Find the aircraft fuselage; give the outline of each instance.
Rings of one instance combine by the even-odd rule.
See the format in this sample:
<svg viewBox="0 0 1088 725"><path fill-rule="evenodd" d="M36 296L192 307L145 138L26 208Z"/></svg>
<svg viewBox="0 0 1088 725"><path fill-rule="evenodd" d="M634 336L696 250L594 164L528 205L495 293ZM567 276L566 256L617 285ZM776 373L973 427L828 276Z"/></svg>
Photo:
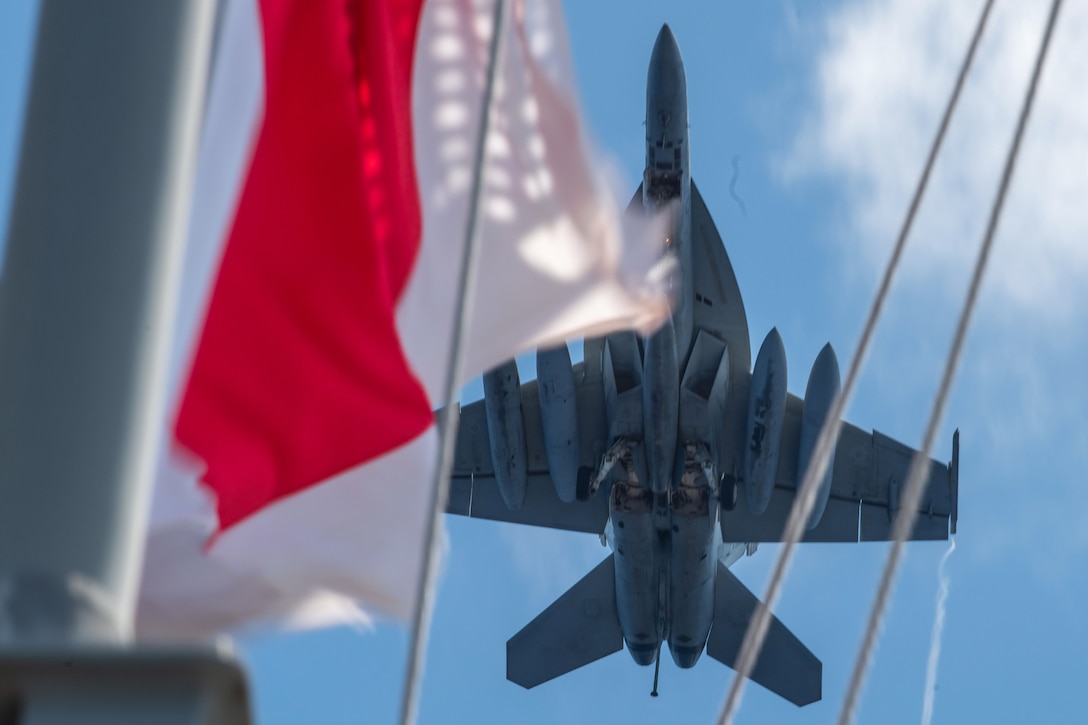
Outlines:
<svg viewBox="0 0 1088 725"><path fill-rule="evenodd" d="M606 341L604 372L610 421L629 420L628 425L612 425L613 452L625 463L613 473L608 538L616 554L616 587L618 616L627 646L636 662L651 665L665 640L678 667L693 667L703 650L714 616L714 576L719 556L739 553L735 544L722 551L717 533L717 482L706 433L682 424L681 380L691 366L707 363L706 356L692 356L694 316L690 163L685 73L672 30L663 26L652 52L647 81L646 162L642 187L642 208L649 214L672 208L674 223L662 247L677 258L673 317L657 333L639 341L632 332L612 335ZM712 370L696 372L713 379L719 363L713 359ZM642 417L631 415L641 402Z"/></svg>

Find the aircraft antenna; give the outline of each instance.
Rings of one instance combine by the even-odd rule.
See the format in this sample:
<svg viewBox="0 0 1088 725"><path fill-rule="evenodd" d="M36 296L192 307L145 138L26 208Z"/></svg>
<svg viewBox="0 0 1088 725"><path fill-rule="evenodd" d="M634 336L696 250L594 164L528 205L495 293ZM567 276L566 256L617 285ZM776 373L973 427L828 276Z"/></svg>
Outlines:
<svg viewBox="0 0 1088 725"><path fill-rule="evenodd" d="M655 665L653 688L651 692L651 697L658 697L658 685L660 665L661 655L661 648L659 644Z"/></svg>

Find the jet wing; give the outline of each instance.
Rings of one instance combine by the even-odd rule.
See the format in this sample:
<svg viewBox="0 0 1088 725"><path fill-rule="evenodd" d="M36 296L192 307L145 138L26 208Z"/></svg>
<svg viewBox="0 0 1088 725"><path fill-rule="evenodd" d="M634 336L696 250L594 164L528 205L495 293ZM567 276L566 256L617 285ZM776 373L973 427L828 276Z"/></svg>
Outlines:
<svg viewBox="0 0 1088 725"><path fill-rule="evenodd" d="M593 465L605 451L606 433L599 365L588 368L582 362L574 365L577 394L579 434L582 464L578 481L579 499L567 504L559 498L549 473L545 452L537 380L522 384L520 390L528 457L528 483L525 501L519 510L510 510L503 501L494 474L483 400L462 407L447 512L471 517L598 534L603 532L608 516L608 501L603 491L587 498L588 483L596 470ZM586 340L586 358L592 360L594 341Z"/></svg>
<svg viewBox="0 0 1088 725"><path fill-rule="evenodd" d="M692 271L693 326L697 330L705 330L729 345L731 369L743 372L751 369L751 355L746 314L736 277L721 237L694 180L691 181ZM643 191L643 185L639 184L627 207L626 214L641 214Z"/></svg>
<svg viewBox="0 0 1088 725"><path fill-rule="evenodd" d="M691 218L692 222L694 307L693 322L696 329L705 330L727 343L730 353L730 367L740 376L751 369L751 354L747 318L736 277L720 235L697 186L692 179L691 186Z"/></svg>
<svg viewBox="0 0 1088 725"><path fill-rule="evenodd" d="M837 443L830 494L824 514L817 526L806 532L803 541L831 542L886 541L892 538L892 525L915 450L877 431L867 432L844 421ZM776 542L782 540L786 521L796 496L798 480L798 458L803 402L799 397L788 395L778 473L769 506L761 515L752 514L748 509L743 486L738 484L735 503L730 511L722 508L720 521L724 542ZM911 538L915 540L944 540L956 530L958 499L958 431L953 442L953 461L947 464L932 459L927 462L927 481Z"/></svg>

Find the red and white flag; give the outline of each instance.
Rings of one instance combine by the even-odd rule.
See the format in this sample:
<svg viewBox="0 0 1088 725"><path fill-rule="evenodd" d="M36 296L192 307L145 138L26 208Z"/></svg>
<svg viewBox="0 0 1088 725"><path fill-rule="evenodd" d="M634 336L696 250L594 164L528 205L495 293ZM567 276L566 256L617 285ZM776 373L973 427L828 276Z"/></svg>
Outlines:
<svg viewBox="0 0 1088 725"><path fill-rule="evenodd" d="M305 625L344 619L356 604L402 619L412 611L437 444L432 408L442 404L491 33L492 0L229 0L219 29L200 153L171 379L174 401L155 493L137 620L138 635L147 638L197 638L268 618ZM558 0L514 0L508 12L485 157L480 259L467 340L466 379L526 349L620 328L650 329L668 314L659 247L651 233L623 236L619 210L583 137Z"/></svg>

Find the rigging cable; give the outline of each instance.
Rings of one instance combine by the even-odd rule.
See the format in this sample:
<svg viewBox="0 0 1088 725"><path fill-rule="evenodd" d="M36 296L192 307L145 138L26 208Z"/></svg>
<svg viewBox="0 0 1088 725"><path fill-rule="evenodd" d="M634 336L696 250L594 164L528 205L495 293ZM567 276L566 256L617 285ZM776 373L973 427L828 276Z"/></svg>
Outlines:
<svg viewBox="0 0 1088 725"><path fill-rule="evenodd" d="M454 313L454 332L449 351L447 375L444 385L444 408L439 412L438 427L441 439L439 459L436 465L429 504L430 517L424 535L424 557L416 588L416 602L410 636L409 653L402 693L400 725L413 725L417 721L425 652L433 613L439 553L441 538L438 534L448 502L450 474L453 464L459 417L456 408L458 385L464 366L464 345L472 307L472 292L475 288L480 231L480 214L488 133L491 120L496 74L502 48L504 13L507 0L495 0L491 26L491 37L471 186L457 301Z"/></svg>
<svg viewBox="0 0 1088 725"><path fill-rule="evenodd" d="M804 475L785 527L782 548L763 599L765 606L757 609L746 631L737 660L736 671L718 720L719 725L728 725L735 716L746 681L751 673L768 631L771 617L796 546L800 540L816 500L817 484L823 477L829 466L830 457L836 443L845 408L853 392L894 277L899 265L905 245L959 98L994 1L986 0L950 97L882 279L864 327L842 389L836 397L818 438L810 465Z"/></svg>
<svg viewBox="0 0 1088 725"><path fill-rule="evenodd" d="M905 486L899 514L894 525L894 540L886 562L848 689L838 721L839 725L848 725L852 722L890 593L900 562L904 543L912 530L923 490L923 480L929 452L932 447L959 360L1010 182L1062 1L1053 0L1029 85L1024 100L975 265L970 284L925 434L923 450L915 456Z"/></svg>

